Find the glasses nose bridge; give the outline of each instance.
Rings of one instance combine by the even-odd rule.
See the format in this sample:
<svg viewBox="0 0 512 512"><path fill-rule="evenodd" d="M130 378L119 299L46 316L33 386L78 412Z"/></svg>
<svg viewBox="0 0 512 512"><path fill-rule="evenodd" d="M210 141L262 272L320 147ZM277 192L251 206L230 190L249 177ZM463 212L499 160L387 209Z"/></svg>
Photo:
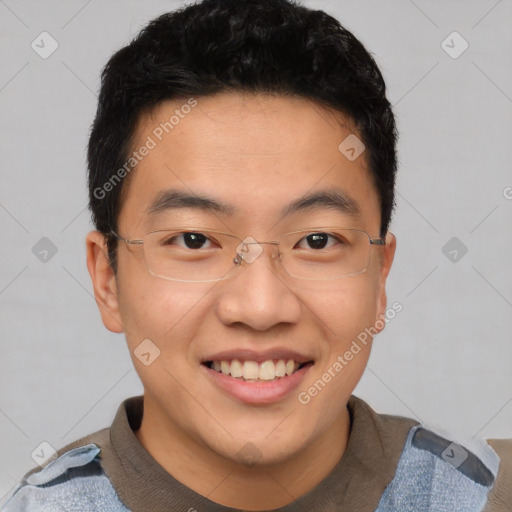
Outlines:
<svg viewBox="0 0 512 512"><path fill-rule="evenodd" d="M236 254L232 261L237 265L241 265L242 262L251 263L255 261L264 251L263 246L274 246L275 248L272 254L272 259L280 256L279 248L280 242L278 241L258 241L252 237L247 237L246 239L242 240L235 250ZM251 245L254 249L250 249Z"/></svg>

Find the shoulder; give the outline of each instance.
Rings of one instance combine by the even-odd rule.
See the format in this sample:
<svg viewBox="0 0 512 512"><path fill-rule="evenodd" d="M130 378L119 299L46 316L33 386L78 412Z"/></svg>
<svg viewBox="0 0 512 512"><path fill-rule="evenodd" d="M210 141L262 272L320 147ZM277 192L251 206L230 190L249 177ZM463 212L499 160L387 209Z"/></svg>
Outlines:
<svg viewBox="0 0 512 512"><path fill-rule="evenodd" d="M478 512L483 511L491 491L496 483L500 459L492 448L483 441L473 439L464 441L454 440L453 436L442 431L430 429L420 425L412 428L407 437L397 468L395 477L382 496L378 511L383 512L400 509L405 503L407 510L429 510L432 505L437 503L440 509L456 512Z"/></svg>
<svg viewBox="0 0 512 512"><path fill-rule="evenodd" d="M95 511L108 512L123 512L128 511L120 501L115 491L100 464L102 445L108 438L108 428L81 439L59 450L56 457L43 468L37 467L28 472L11 494L1 509L2 512L91 512Z"/></svg>
<svg viewBox="0 0 512 512"><path fill-rule="evenodd" d="M490 493L487 508L484 509L485 512L507 512L511 510L512 498L512 439L491 439L487 442L497 454L500 459L500 463L499 470L494 487Z"/></svg>

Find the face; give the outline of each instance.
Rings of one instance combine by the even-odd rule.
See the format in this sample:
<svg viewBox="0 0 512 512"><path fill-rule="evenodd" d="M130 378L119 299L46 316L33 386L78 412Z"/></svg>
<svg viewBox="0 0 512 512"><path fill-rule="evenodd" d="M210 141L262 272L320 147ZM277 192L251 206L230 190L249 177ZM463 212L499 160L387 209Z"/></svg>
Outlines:
<svg viewBox="0 0 512 512"><path fill-rule="evenodd" d="M261 244L262 253L252 262L235 265L228 279L214 282L183 282L166 280L149 273L141 246L119 242L117 276L108 266L100 234L92 233L88 238L90 270L105 326L113 331L125 333L133 362L144 386L147 408L159 419L161 427L227 460L240 461L251 442L259 464L283 462L313 445L338 426L346 414L346 404L368 361L372 339L353 344L366 329L375 326L380 330L386 302L384 286L394 253L394 239L388 235L386 246L373 246L367 270L357 275L331 280L307 280L289 276L276 254L276 245ZM187 101L166 102L140 120L133 147L153 146L139 162L130 179L118 219L119 235L129 240L140 239L151 231L185 226L227 232L244 239L249 236L260 242L280 240L281 234L323 226L358 228L378 238L380 226L379 200L363 154L354 160L346 157L337 147L354 131L345 117L307 100L265 95L245 95L229 93L198 99L194 107L183 108ZM219 250L219 240L189 247L183 236L172 242L187 250ZM149 355L145 365L135 356L143 339ZM180 112L168 133L161 127L176 111ZM263 379L244 381L258 375Z"/></svg>

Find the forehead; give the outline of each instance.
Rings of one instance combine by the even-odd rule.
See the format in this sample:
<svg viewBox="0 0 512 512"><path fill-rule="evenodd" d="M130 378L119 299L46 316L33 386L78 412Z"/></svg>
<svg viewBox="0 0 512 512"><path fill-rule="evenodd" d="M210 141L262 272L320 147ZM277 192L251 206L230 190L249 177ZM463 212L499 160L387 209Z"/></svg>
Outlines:
<svg viewBox="0 0 512 512"><path fill-rule="evenodd" d="M141 117L135 135L132 150L145 153L133 171L120 215L120 222L126 214L139 224L157 198L166 190L170 189L211 198L234 206L235 214L257 217L262 221L268 220L300 197L317 190L337 189L359 202L363 202L361 210L368 215L377 215L379 221L378 198L367 168L364 151L357 159L348 158L339 148L347 138L358 136L351 122L340 113L305 99L261 94L224 93L207 97L168 101L160 104L151 112ZM149 151L139 151L147 146Z"/></svg>

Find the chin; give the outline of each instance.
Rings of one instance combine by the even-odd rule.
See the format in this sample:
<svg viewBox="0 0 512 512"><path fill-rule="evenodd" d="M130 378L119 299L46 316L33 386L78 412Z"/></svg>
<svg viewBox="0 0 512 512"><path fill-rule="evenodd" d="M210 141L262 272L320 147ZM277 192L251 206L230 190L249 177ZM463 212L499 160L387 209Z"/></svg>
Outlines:
<svg viewBox="0 0 512 512"><path fill-rule="evenodd" d="M211 444L205 440L205 444L213 451L225 459L240 466L244 466L249 469L265 468L266 467L283 463L291 459L303 450L309 444L303 436L299 439L283 438L281 435L271 440L267 437L263 436L235 436L226 440L222 443Z"/></svg>

